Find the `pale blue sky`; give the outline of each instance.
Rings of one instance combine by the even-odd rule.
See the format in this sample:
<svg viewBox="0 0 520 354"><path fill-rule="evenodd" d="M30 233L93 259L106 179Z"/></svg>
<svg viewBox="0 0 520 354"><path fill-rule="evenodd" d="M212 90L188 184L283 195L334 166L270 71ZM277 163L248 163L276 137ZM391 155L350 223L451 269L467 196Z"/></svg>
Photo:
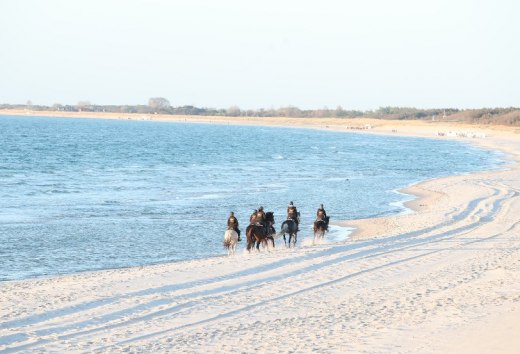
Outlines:
<svg viewBox="0 0 520 354"><path fill-rule="evenodd" d="M159 96L169 99L172 104L222 108L237 105L242 108L266 108L293 105L303 108L335 107L339 105L346 109L376 109L381 106L414 106L420 108L444 107L465 108L520 106L520 0L475 1L463 0L415 1L411 0L319 1L243 1L89 0L0 0L0 103L67 104L88 101L99 104L146 104L149 98Z"/></svg>

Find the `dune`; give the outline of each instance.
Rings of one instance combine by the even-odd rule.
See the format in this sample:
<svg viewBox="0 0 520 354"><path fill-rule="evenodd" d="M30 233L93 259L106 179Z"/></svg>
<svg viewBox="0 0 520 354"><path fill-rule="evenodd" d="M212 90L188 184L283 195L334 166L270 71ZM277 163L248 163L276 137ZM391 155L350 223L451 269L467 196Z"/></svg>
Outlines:
<svg viewBox="0 0 520 354"><path fill-rule="evenodd" d="M398 121L283 118L161 117L149 119L187 121L206 123L272 125L368 133L469 140L481 147L503 151L508 163L497 170L429 180L403 190L417 197L407 204L413 213L382 218L337 222L356 229L351 238L342 242L325 242L318 245L304 244L294 249L286 249L278 243L277 248L248 254L241 245L235 255L141 267L107 270L0 283L0 352L13 352L223 352L414 353L517 353L520 346L520 231L520 136L514 128L470 126L447 122L408 122ZM108 119L129 119L117 116ZM446 132L466 132L459 135Z"/></svg>

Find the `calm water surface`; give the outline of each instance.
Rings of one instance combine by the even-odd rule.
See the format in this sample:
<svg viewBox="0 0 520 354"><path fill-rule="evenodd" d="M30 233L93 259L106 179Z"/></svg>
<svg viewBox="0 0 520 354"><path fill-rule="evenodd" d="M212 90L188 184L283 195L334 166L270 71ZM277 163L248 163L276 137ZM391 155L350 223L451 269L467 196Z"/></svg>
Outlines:
<svg viewBox="0 0 520 354"><path fill-rule="evenodd" d="M316 209L321 202L333 220L362 218L403 212L400 202L408 197L394 191L420 180L497 167L499 157L497 153L476 149L465 143L414 138L384 137L299 129L106 120L66 119L2 116L0 123L0 280L20 279L44 275L148 264L205 257L223 254L222 239L229 211L234 211L244 229L253 209L261 205L267 210L274 211L278 229L284 219L287 202L294 201L302 214L302 230L300 240L311 235L311 226ZM336 228L326 237L337 240L345 235L344 230Z"/></svg>

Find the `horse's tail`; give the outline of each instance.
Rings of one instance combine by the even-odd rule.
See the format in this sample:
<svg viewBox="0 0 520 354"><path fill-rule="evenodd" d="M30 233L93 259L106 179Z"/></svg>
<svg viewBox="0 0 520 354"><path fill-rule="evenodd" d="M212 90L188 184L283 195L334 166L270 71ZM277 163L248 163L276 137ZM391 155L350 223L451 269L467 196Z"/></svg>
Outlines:
<svg viewBox="0 0 520 354"><path fill-rule="evenodd" d="M288 221L290 220L286 220L282 223L281 227L280 232L276 234L276 238L278 238L284 234L289 234L291 233L291 229Z"/></svg>
<svg viewBox="0 0 520 354"><path fill-rule="evenodd" d="M252 236L251 234L252 230L253 226L252 228L253 225L248 225L246 229L246 236L247 240L250 240Z"/></svg>
<svg viewBox="0 0 520 354"><path fill-rule="evenodd" d="M253 237L252 233L253 225L248 225L246 229L247 251L248 250L249 252L254 243Z"/></svg>
<svg viewBox="0 0 520 354"><path fill-rule="evenodd" d="M231 239L225 239L223 243L224 248L228 251L231 246Z"/></svg>
<svg viewBox="0 0 520 354"><path fill-rule="evenodd" d="M278 235L282 235L282 234L290 232L289 231L289 229L287 221L284 221L281 226L280 231Z"/></svg>
<svg viewBox="0 0 520 354"><path fill-rule="evenodd" d="M229 249L231 246L232 242L231 233L229 229L225 232L224 237L223 245L225 249Z"/></svg>

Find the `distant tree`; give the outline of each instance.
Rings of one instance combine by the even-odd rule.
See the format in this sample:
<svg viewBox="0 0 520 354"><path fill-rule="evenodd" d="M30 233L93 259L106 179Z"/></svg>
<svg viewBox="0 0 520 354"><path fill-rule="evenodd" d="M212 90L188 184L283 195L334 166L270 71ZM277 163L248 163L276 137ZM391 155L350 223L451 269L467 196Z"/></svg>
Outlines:
<svg viewBox="0 0 520 354"><path fill-rule="evenodd" d="M241 115L241 111L239 107L237 106L231 106L226 110L226 114L229 116L239 116Z"/></svg>
<svg viewBox="0 0 520 354"><path fill-rule="evenodd" d="M277 116L286 117L298 117L302 115L302 113L300 109L294 106L289 106L285 107L280 107L277 111Z"/></svg>
<svg viewBox="0 0 520 354"><path fill-rule="evenodd" d="M347 116L347 112L343 109L341 105L338 105L334 113L335 117L343 117Z"/></svg>
<svg viewBox="0 0 520 354"><path fill-rule="evenodd" d="M88 101L78 101L77 105L76 103L77 110L81 112L82 111L87 111L91 110L91 106L92 106L90 102Z"/></svg>
<svg viewBox="0 0 520 354"><path fill-rule="evenodd" d="M166 98L160 97L154 97L149 99L148 104L151 108L157 111L166 110L170 109L171 107L170 103Z"/></svg>

